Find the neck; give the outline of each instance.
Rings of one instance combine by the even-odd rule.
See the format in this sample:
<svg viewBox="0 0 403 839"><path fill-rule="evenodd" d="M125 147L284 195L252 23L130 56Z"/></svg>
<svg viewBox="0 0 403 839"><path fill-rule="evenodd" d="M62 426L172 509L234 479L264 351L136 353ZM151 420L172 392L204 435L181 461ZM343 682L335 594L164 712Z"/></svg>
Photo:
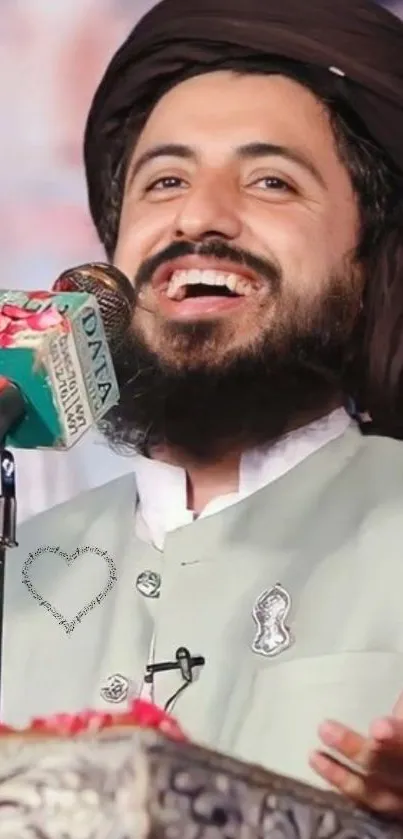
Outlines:
<svg viewBox="0 0 403 839"><path fill-rule="evenodd" d="M232 451L218 457L212 462L197 463L187 458L185 453L164 449L159 449L153 452L153 458L180 467L186 471L187 483L187 507L198 516L208 504L219 496L238 491L239 487L239 473L242 451Z"/></svg>
<svg viewBox="0 0 403 839"><path fill-rule="evenodd" d="M243 452L243 448L235 447L214 458L211 462L195 462L183 451L164 447L153 450L152 458L180 467L186 471L187 481L187 507L198 516L210 502L219 496L239 491L239 479L240 463ZM303 416L289 424L284 431L284 435L307 425L325 416L342 404L340 400L331 404L322 412ZM272 444L277 441L273 439Z"/></svg>

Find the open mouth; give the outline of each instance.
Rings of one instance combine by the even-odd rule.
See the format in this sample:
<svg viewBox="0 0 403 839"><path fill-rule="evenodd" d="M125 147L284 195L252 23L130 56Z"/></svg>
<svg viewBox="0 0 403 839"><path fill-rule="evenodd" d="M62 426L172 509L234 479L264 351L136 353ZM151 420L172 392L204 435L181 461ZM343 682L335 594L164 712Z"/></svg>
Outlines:
<svg viewBox="0 0 403 839"><path fill-rule="evenodd" d="M205 270L192 269L188 270L175 270L163 291L170 300L180 302L186 299L206 297L227 298L243 298L249 296L256 288L252 281L233 273L219 272L211 269Z"/></svg>

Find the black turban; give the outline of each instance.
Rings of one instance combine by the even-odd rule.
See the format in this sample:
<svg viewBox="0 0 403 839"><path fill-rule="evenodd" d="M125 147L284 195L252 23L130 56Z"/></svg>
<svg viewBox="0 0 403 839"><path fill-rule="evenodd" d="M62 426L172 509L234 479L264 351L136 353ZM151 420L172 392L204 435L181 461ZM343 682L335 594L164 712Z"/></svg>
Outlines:
<svg viewBox="0 0 403 839"><path fill-rule="evenodd" d="M351 106L377 145L383 149L399 170L403 173L403 22L370 0L231 0L163 0L140 21L111 61L96 93L89 114L85 137L85 160L91 212L100 235L105 240L103 220L116 206L118 199L113 189L123 152L124 126L137 114L146 116L161 96L179 80L193 74L196 64L198 73L215 69L223 58L240 58L253 55L282 57L316 66L340 75Z"/></svg>

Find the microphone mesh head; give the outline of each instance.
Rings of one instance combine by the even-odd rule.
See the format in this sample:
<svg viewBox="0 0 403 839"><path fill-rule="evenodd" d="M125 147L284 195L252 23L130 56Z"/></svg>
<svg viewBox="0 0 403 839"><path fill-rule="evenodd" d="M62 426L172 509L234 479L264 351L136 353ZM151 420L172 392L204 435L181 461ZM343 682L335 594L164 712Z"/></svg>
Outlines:
<svg viewBox="0 0 403 839"><path fill-rule="evenodd" d="M100 310L107 340L113 345L119 342L130 325L135 301L135 292L127 277L117 268L108 264L100 263L89 263L64 271L52 286L52 291L59 292L86 292L92 294L96 297Z"/></svg>

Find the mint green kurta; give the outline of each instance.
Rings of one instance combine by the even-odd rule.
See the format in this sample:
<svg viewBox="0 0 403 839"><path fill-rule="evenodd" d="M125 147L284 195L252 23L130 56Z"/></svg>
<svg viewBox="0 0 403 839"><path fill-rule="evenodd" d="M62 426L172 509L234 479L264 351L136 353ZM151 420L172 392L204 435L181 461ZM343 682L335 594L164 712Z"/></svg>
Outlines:
<svg viewBox="0 0 403 839"><path fill-rule="evenodd" d="M169 534L163 554L135 537L135 479L128 475L81 496L27 522L20 530L20 548L9 552L6 581L3 688L3 719L10 724L23 724L32 716L91 707L120 710L124 705L112 706L102 699L99 691L110 674L123 674L140 690L154 632L156 661L171 660L179 645L207 659L197 681L186 690L175 705L175 714L189 736L218 750L318 784L307 765L309 751L317 744L316 730L323 717L334 717L363 731L374 716L389 712L403 684L403 444L382 438L364 438L352 427L343 436L322 448L280 479L233 506ZM273 660L251 652L256 630L251 611L258 596L279 581L292 597L290 624L296 643ZM106 552L116 567L117 580L110 592L76 622L68 635L49 609L56 610L70 621L105 588L112 564L96 553L82 553L70 562L56 553L34 553L46 545L72 555L77 548L93 547ZM146 569L163 575L160 599L147 599L136 590L135 579ZM180 684L178 673L155 676L155 700L163 705ZM40 607L34 593L51 605Z"/></svg>

